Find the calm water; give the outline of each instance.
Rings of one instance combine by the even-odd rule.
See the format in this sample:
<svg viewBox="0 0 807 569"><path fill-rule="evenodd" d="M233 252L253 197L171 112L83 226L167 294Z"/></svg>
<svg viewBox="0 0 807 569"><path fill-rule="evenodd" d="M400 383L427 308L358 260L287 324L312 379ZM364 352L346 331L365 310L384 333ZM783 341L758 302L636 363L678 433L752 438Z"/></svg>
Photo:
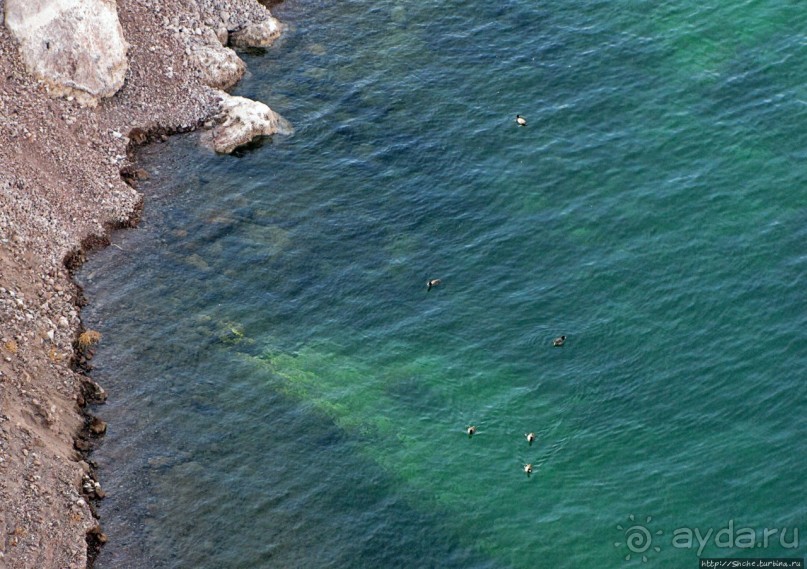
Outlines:
<svg viewBox="0 0 807 569"><path fill-rule="evenodd" d="M807 515L803 482L807 461L807 301L807 11L799 1L668 2L512 0L494 3L288 0L274 10L291 28L275 48L247 56L251 74L235 91L266 102L296 125L295 136L267 141L236 156L214 156L189 136L147 149L141 161L151 174L142 226L115 236L115 245L90 260L79 277L90 299L84 322L104 334L93 374L111 396L99 411L110 431L94 457L109 496L100 511L109 539L98 568L439 568L629 567L697 567L698 534L707 536L701 556L805 556ZM441 278L444 284L427 293L426 278ZM552 348L553 337L568 335L565 347ZM515 125L516 112L528 117L528 127ZM530 448L523 434L532 430L538 439Z"/></svg>

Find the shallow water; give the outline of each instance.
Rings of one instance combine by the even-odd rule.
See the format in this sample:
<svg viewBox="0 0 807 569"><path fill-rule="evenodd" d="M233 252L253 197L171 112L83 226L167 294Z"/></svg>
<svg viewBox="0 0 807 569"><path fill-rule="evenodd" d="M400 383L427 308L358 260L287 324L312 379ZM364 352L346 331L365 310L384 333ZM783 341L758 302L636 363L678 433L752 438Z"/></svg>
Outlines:
<svg viewBox="0 0 807 569"><path fill-rule="evenodd" d="M732 533L732 544L710 538L701 556L804 557L807 518L802 479L806 464L807 320L803 283L807 266L807 92L807 13L795 2L692 3L570 2L557 5L518 0L472 7L457 1L331 3L287 0L273 10L291 29L274 48L246 57L251 74L235 92L264 101L295 124L296 132L225 158L201 149L192 135L146 149L142 163L150 172L143 223L89 261L79 277L90 301L84 324L104 333L93 375L109 392L109 402L96 410L110 425L96 458L108 496L100 509L109 539L97 567L622 567L647 562L660 567L696 567L699 543L685 544L686 530ZM442 278L443 284L427 293L427 278ZM568 335L565 347L552 348L553 337ZM515 113L527 116L528 127L517 127ZM530 448L523 435L531 430L538 438ZM765 528L780 530L763 544Z"/></svg>

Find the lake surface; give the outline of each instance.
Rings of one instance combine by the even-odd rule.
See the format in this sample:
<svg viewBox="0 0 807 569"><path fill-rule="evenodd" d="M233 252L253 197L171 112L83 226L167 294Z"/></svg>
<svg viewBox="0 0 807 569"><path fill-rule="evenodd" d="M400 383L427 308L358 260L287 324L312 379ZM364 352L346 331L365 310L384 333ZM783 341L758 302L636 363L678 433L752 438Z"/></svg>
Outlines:
<svg viewBox="0 0 807 569"><path fill-rule="evenodd" d="M177 137L143 151L145 210L140 228L115 234L112 246L91 258L78 277L91 304L82 312L86 326L103 332L92 376L109 391L109 402L95 410L110 426L95 456L107 497L99 511L109 539L96 568L546 568L694 567L701 557L804 557L807 539L804 474L807 469L807 34L807 9L798 1L680 2L511 0L497 3L287 0L272 10L290 29L272 49L244 55L251 72L234 93L264 101L294 124L295 135L265 141L232 156L217 156L199 146L196 136ZM427 292L430 277L443 283Z"/></svg>

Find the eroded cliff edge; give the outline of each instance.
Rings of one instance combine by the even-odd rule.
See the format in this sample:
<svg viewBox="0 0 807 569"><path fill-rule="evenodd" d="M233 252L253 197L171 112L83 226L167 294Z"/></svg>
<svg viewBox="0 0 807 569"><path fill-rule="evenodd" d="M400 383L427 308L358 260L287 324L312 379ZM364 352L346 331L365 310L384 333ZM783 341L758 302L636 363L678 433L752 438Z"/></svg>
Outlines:
<svg viewBox="0 0 807 569"><path fill-rule="evenodd" d="M76 339L81 331L80 310L81 294L69 276L88 249L103 244L110 229L136 224L142 201L135 188L137 173L131 162L131 148L167 133L209 127L208 142L224 153L256 136L291 131L291 126L265 106L223 93L243 75L245 66L231 47L269 46L282 28L265 7L252 0L95 0L99 5L88 12L101 17L91 27L101 35L92 38L70 21L85 21L90 0L0 0L0 359L0 568L85 568L88 563L88 538L98 541L101 532L91 510L91 498L102 488L88 482L91 468L81 455L84 439L103 429L82 414L82 406L90 397L104 397L101 389L77 371ZM107 62L95 52L100 45L110 58ZM74 42L76 33L86 34L82 41Z"/></svg>

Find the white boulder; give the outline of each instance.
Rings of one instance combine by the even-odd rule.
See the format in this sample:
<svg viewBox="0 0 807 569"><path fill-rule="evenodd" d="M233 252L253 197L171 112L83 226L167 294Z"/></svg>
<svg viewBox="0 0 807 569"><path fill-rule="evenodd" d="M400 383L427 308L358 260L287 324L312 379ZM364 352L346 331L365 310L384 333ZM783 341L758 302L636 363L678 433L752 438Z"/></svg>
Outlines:
<svg viewBox="0 0 807 569"><path fill-rule="evenodd" d="M207 85L216 89L226 89L236 84L244 75L246 68L245 64L232 49L223 46L219 41L214 31L208 29L200 36L193 36L194 42L191 52L203 82Z"/></svg>
<svg viewBox="0 0 807 569"><path fill-rule="evenodd" d="M118 18L116 3L112 0L5 0L5 25L19 43L23 61L31 74L45 82L53 93L59 95L72 94L84 102L92 103L99 97L111 97L123 86L128 67L127 53L128 47Z"/></svg>
<svg viewBox="0 0 807 569"><path fill-rule="evenodd" d="M230 95L224 92L218 92L221 99L218 121L208 135L209 142L216 152L227 154L261 136L270 136L276 134L290 135L294 132L291 124L264 104L250 99Z"/></svg>
<svg viewBox="0 0 807 569"><path fill-rule="evenodd" d="M251 22L238 29L230 31L229 37L229 41L231 45L238 48L257 47L267 47L273 43L280 35L282 31L282 25L274 18L268 15L264 19L257 22Z"/></svg>

